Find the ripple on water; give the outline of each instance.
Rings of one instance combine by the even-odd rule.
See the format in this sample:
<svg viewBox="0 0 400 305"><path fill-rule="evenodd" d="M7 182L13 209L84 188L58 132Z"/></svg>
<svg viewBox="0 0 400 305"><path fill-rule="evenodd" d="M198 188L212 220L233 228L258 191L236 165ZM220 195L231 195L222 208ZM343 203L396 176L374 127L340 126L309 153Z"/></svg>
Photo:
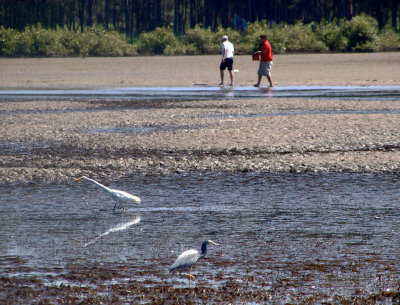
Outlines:
<svg viewBox="0 0 400 305"><path fill-rule="evenodd" d="M78 283L83 287L102 291L111 286L121 285L127 289L170 287L174 289L186 289L187 279L177 274L169 274L167 268L183 250L200 247L201 241L211 238L222 245L210 247L206 259L198 263L193 272L196 277L193 285L199 289L235 289L244 293L254 292L293 300L292 296L312 297L317 294L350 296L357 292L362 295L380 292L382 288L393 288L399 273L398 260L400 231L397 220L400 216L398 200L399 178L394 175L341 174L274 174L200 175L152 177L137 177L108 185L140 196L143 204L128 207L125 211L112 212L113 200L90 184L68 185L54 184L1 186L0 191L0 224L2 228L0 258L0 270L15 279L22 275L44 281L48 287ZM140 222L132 223L139 215Z"/></svg>
<svg viewBox="0 0 400 305"><path fill-rule="evenodd" d="M363 99L400 100L400 86L283 86L271 88L258 88L243 86L233 87L194 86L192 87L144 87L89 89L68 89L28 90L0 90L0 96L11 100L42 99L56 100L63 99L82 99L105 98L137 100L210 100L235 99L270 98L320 98Z"/></svg>

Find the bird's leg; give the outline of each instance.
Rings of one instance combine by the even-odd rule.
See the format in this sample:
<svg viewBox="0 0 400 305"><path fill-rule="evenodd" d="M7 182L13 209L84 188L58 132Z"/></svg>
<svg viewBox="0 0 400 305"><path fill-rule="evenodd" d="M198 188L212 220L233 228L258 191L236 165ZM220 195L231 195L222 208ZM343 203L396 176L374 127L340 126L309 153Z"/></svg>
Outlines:
<svg viewBox="0 0 400 305"><path fill-rule="evenodd" d="M193 276L193 275L189 273L190 274L183 274L189 277L190 280L190 278L194 280L195 280L195 276Z"/></svg>
<svg viewBox="0 0 400 305"><path fill-rule="evenodd" d="M114 206L113 210L114 212L117 205L117 201Z"/></svg>
<svg viewBox="0 0 400 305"><path fill-rule="evenodd" d="M195 280L195 277L191 274L192 268L190 268L190 270L188 274L184 274L187 275L189 278L189 289L190 287L191 279Z"/></svg>

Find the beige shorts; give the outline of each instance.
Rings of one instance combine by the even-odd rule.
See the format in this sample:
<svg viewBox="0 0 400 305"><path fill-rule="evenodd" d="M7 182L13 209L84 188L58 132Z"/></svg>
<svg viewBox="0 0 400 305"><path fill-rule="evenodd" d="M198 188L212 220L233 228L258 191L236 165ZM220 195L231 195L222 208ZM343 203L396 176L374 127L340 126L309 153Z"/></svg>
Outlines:
<svg viewBox="0 0 400 305"><path fill-rule="evenodd" d="M272 67L273 63L272 61L269 61L265 62L260 62L259 68L258 71L258 75L271 76L270 70Z"/></svg>

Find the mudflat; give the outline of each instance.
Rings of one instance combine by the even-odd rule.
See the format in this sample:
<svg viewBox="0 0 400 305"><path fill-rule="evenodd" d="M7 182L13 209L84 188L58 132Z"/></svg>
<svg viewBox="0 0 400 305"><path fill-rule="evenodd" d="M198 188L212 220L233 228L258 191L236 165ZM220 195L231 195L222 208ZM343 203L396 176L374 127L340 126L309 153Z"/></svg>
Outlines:
<svg viewBox="0 0 400 305"><path fill-rule="evenodd" d="M47 181L55 182L66 181L83 174L96 178L120 179L139 174L152 175L209 171L224 172L313 172L336 171L400 173L400 100L361 100L279 98L209 101L147 101L108 99L17 101L2 99L0 103L0 183ZM161 57L89 58L42 58L0 59L0 89L14 88L65 88L160 87L189 86L196 84L218 85L220 56L199 56ZM275 86L351 85L374 86L400 85L400 53L364 53L360 54L300 54L275 56L272 73ZM237 56L234 63L236 87L255 84L258 63L252 61L250 56Z"/></svg>

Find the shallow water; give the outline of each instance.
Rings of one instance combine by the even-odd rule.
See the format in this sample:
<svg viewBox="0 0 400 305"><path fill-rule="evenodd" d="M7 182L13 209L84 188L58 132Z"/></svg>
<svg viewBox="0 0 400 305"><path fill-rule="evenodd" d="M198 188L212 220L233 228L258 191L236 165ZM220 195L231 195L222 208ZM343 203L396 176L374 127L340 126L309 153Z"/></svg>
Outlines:
<svg viewBox="0 0 400 305"><path fill-rule="evenodd" d="M400 178L394 175L340 174L284 174L198 175L154 177L139 176L132 180L107 185L142 197L142 204L113 212L114 201L87 181L69 185L55 184L8 185L0 187L0 246L0 272L11 277L41 278L49 287L64 284L96 287L99 282L68 277L65 273L75 273L80 268L97 264L116 274L110 282L122 284L133 280L150 286L166 283L178 287L187 287L188 283L185 278L167 272L167 268L182 251L192 247L198 248L203 240L212 239L222 246L210 246L206 259L198 263L194 269L195 285L219 287L232 280L250 291L273 290L283 300L289 295L311 296L317 293L342 295L367 294L387 289L393 289L399 274L400 244L400 207L399 200ZM283 290L284 281L292 284Z"/></svg>
<svg viewBox="0 0 400 305"><path fill-rule="evenodd" d="M352 99L368 100L369 99L392 100L400 100L400 86L283 86L271 88L256 88L247 86L227 87L214 87L203 84L193 84L193 87L139 87L117 88L89 89L45 89L27 90L23 89L19 90L0 90L0 97L13 100L27 99L31 100L36 99L49 99L53 100L66 99L88 99L103 98L124 99L147 100L211 100L234 99L272 98L329 98Z"/></svg>

